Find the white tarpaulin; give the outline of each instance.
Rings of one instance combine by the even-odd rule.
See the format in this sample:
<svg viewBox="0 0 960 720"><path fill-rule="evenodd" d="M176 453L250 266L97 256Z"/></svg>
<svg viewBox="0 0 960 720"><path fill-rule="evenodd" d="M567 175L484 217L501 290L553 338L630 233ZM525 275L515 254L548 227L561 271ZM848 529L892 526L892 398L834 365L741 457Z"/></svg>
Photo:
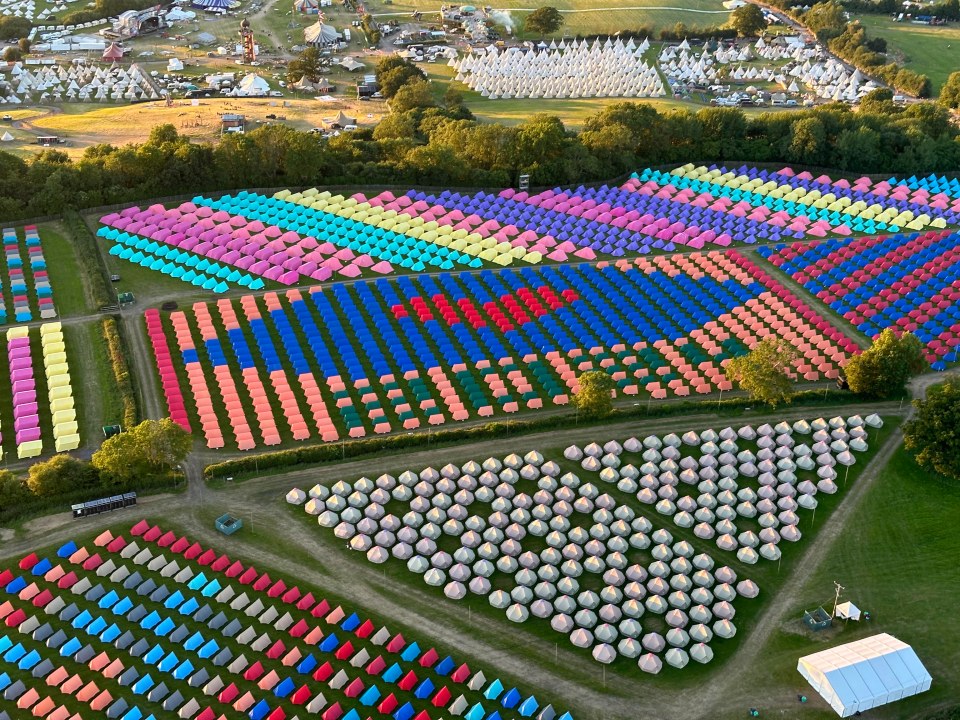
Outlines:
<svg viewBox="0 0 960 720"><path fill-rule="evenodd" d="M858 621L861 619L861 610L851 602L847 601L837 605L835 611L835 617L842 619L848 619Z"/></svg>
<svg viewBox="0 0 960 720"><path fill-rule="evenodd" d="M847 717L869 709L927 691L930 687L932 678L910 646L888 634L884 633L799 658L798 671L841 717Z"/></svg>

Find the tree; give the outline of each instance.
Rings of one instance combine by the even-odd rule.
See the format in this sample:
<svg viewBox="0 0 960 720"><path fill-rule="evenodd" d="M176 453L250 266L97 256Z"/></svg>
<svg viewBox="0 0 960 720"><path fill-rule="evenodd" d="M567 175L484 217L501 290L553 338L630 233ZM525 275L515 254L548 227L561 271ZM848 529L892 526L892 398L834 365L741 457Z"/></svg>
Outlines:
<svg viewBox="0 0 960 720"><path fill-rule="evenodd" d="M926 400L915 400L913 404L916 410L915 417L903 426L904 440L906 448L914 452L919 465L924 468L954 479L960 479L960 379L954 378L942 385L929 389Z"/></svg>
<svg viewBox="0 0 960 720"><path fill-rule="evenodd" d="M29 54L32 44L30 39L26 37L23 37L18 40L18 47L22 55L26 55Z"/></svg>
<svg viewBox="0 0 960 720"><path fill-rule="evenodd" d="M817 2L803 16L803 21L810 30L817 34L826 33L835 36L842 32L846 24L843 7L840 3L832 0L828 2Z"/></svg>
<svg viewBox="0 0 960 720"><path fill-rule="evenodd" d="M908 378L925 370L927 366L919 339L911 333L904 333L898 337L892 329L887 329L874 339L870 347L861 354L852 356L844 367L844 372L850 389L857 394L878 398L902 394Z"/></svg>
<svg viewBox="0 0 960 720"><path fill-rule="evenodd" d="M97 472L90 463L79 460L65 454L58 454L46 461L38 462L32 465L28 471L27 486L33 494L39 497L50 497L68 493L75 490L92 488L97 484L98 478Z"/></svg>
<svg viewBox="0 0 960 720"><path fill-rule="evenodd" d="M402 113L418 108L432 107L436 105L431 90L430 84L425 81L418 81L408 83L402 86L394 93L390 102L391 112Z"/></svg>
<svg viewBox="0 0 960 720"><path fill-rule="evenodd" d="M319 81L327 65L327 61L315 46L308 46L295 58L289 62L287 70L287 82L294 83L305 77L309 81L314 83Z"/></svg>
<svg viewBox="0 0 960 720"><path fill-rule="evenodd" d="M767 24L762 10L756 5L749 3L734 10L731 14L729 23L737 32L742 37L757 36L760 32L766 28Z"/></svg>
<svg viewBox="0 0 960 720"><path fill-rule="evenodd" d="M101 477L118 485L130 485L140 478L154 477L168 473L186 458L192 446L192 436L169 418L158 420L145 420L138 425L106 440L92 456L92 464L101 473Z"/></svg>
<svg viewBox="0 0 960 720"><path fill-rule="evenodd" d="M939 99L939 104L948 108L960 108L960 71L950 73L940 92Z"/></svg>
<svg viewBox="0 0 960 720"><path fill-rule="evenodd" d="M22 55L18 46L8 46L3 50L2 59L7 62L14 62L22 60Z"/></svg>
<svg viewBox="0 0 960 720"><path fill-rule="evenodd" d="M5 513L12 510L16 510L18 506L28 501L33 497L26 485L9 470L0 470L0 511Z"/></svg>
<svg viewBox="0 0 960 720"><path fill-rule="evenodd" d="M792 397L792 382L787 373L790 367L800 356L796 348L781 338L771 336L764 339L747 354L730 361L726 368L726 374L729 380L738 383L741 388L749 393L750 397L754 400L766 403L773 407L781 403L789 403Z"/></svg>
<svg viewBox="0 0 960 720"><path fill-rule="evenodd" d="M382 38L382 35L378 25L372 15L368 13L363 15L361 22L361 27L366 35L368 40L371 45L379 45Z"/></svg>
<svg viewBox="0 0 960 720"><path fill-rule="evenodd" d="M29 35L31 28L31 22L26 18L10 15L8 16L0 16L0 39L9 39L25 37Z"/></svg>
<svg viewBox="0 0 960 720"><path fill-rule="evenodd" d="M563 16L555 7L549 6L545 6L535 10L527 15L524 21L524 28L526 32L542 35L549 35L558 31L563 24Z"/></svg>
<svg viewBox="0 0 960 720"><path fill-rule="evenodd" d="M428 78L421 69L412 63L396 55L392 55L380 60L375 67L375 75L379 90L384 98L392 98L401 87L411 82L424 81Z"/></svg>
<svg viewBox="0 0 960 720"><path fill-rule="evenodd" d="M612 393L616 386L612 377L604 371L592 370L584 373L578 378L579 388L574 397L573 402L579 413L585 417L595 418L604 417L610 414L613 408Z"/></svg>

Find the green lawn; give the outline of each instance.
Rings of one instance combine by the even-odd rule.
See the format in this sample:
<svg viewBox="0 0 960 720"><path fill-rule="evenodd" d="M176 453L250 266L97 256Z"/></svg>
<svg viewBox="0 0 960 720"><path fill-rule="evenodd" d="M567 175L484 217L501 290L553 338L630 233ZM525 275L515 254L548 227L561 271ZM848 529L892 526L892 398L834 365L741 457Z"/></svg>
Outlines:
<svg viewBox="0 0 960 720"><path fill-rule="evenodd" d="M719 0L681 0L657 2L629 0L558 0L550 4L564 13L564 25L555 36L615 33L647 26L658 28L670 28L680 21L692 28L716 25L725 23L729 13ZM423 22L434 21L440 5L430 0L397 0L387 3L382 0L372 0L365 5L373 14L385 20L396 16L402 23L415 9L424 13ZM543 4L529 0L505 0L496 5L497 9L509 10L515 23L522 27L522 19L531 10Z"/></svg>
<svg viewBox="0 0 960 720"><path fill-rule="evenodd" d="M796 671L797 658L833 645L884 631L912 645L934 679L930 692L870 713L873 718L923 717L926 710L955 703L960 694L960 643L960 619L953 610L957 573L957 540L953 524L944 520L960 506L960 485L935 476L920 469L906 451L900 448L837 540L832 552L807 582L799 596L791 601L790 619L761 653L762 666L753 670L763 673L776 697L790 698L799 690L814 695ZM843 596L871 613L873 620L862 624L850 623L827 640L802 634L799 620L803 611L823 604L828 610L832 608L835 579L847 588ZM780 717L815 717L806 710Z"/></svg>
<svg viewBox="0 0 960 720"><path fill-rule="evenodd" d="M929 76L933 86L933 92L935 95L950 73L960 70L960 27L956 24L945 26L916 25L908 22L894 22L884 15L865 15L859 18L871 37L882 37L888 41L888 49L896 60L912 70Z"/></svg>
<svg viewBox="0 0 960 720"><path fill-rule="evenodd" d="M876 448L881 446L895 426L896 418L888 418L885 427L871 432L870 451L851 468L848 479L837 479L842 491L832 496L817 496L820 503L815 515L806 510L798 510L803 537L797 544L783 542L779 546L784 555L780 564L762 560L750 567L738 561L735 554L718 550L713 542L700 539L689 529L681 529L649 507L611 485L599 483L617 502L627 505L651 520L655 528L668 528L676 541L686 540L699 552L708 552L719 566L730 565L741 578L751 578L760 586L761 594L757 600L739 600L735 603L738 634L734 640L713 639L711 646L715 653L715 660L706 666L693 663L679 673L668 668L659 676L644 676L634 664L621 658L605 670L613 688L617 677L640 678L652 688L667 690L685 687L717 672L749 634L761 610L771 603L779 602L778 591L783 579L821 529L825 520L843 499L848 488L854 486ZM391 558L382 568L385 575L395 582L395 592L399 597L405 584L436 592L439 601L449 605L438 589L427 588L420 577L408 571L404 563ZM344 546L328 530L316 527L316 519L306 514L301 506L286 506L291 519L309 526L317 536L318 547L334 553ZM569 649L570 645L544 621L532 618L522 626L522 632ZM579 464L563 459L563 448L540 448L546 458L558 463L561 473L569 471L579 475L583 482L598 482L595 475L582 470ZM491 608L485 599L469 595L457 605L509 626L501 610ZM668 630L661 619L647 613L642 620L644 632ZM449 460L460 464L464 459L452 448L441 451L432 466L439 467ZM599 576L584 574L578 578L583 589L589 588L599 592L603 585ZM527 535L522 541L524 549L539 552L545 545L543 539ZM515 442L509 442L497 456L501 458L511 451L521 454L532 448ZM628 554L629 562L650 563L649 551L631 550ZM384 509L400 517L409 509L404 502L390 501ZM513 582L498 572L491 578L494 588L507 589ZM759 524L739 516L736 522L741 531L749 529L759 533ZM643 462L639 455L625 452L620 458L624 463L631 462L638 466ZM440 547L452 554L457 547L450 538L440 538ZM537 490L533 483L520 480L516 489L532 493ZM396 476L405 469L421 470L399 462L392 473ZM519 640L511 652L526 654L525 644ZM756 444L739 440L738 448L756 450ZM552 658L535 657L530 649L532 662L550 663ZM593 685L599 678L580 678L576 681ZM816 409L812 407L808 417L817 417ZM721 421L713 426L718 430L725 424ZM355 554L349 554L360 562L365 562ZM601 443L608 438L599 437L594 439ZM682 448L681 452L686 455L691 450ZM470 625L464 618L464 631ZM343 477L348 482L356 477ZM800 477L808 477L805 470Z"/></svg>
<svg viewBox="0 0 960 720"><path fill-rule="evenodd" d="M40 230L42 246L53 293L54 303L61 318L83 315L94 309L85 295L82 274L77 271L78 263L74 247L59 228L55 229L49 226L43 226Z"/></svg>

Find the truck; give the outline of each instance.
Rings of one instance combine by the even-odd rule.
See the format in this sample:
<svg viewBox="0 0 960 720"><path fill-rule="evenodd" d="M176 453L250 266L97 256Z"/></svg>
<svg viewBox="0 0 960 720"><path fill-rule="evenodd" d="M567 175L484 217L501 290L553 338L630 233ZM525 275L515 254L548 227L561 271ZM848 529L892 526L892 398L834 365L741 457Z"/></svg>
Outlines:
<svg viewBox="0 0 960 720"><path fill-rule="evenodd" d="M343 36L344 40L347 44L351 42L351 33L349 29L347 28L346 27L343 31Z"/></svg>

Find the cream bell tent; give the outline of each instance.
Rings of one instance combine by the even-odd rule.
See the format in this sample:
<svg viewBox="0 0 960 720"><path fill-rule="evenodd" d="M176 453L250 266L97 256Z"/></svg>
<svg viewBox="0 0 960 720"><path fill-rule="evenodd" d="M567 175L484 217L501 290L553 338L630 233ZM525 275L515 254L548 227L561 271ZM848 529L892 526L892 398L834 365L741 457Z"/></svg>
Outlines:
<svg viewBox="0 0 960 720"><path fill-rule="evenodd" d="M851 602L847 601L837 605L835 611L835 617L842 619L845 619L859 621L861 618L861 610Z"/></svg>
<svg viewBox="0 0 960 720"><path fill-rule="evenodd" d="M932 678L910 646L888 634L884 633L799 658L798 671L841 717L846 717L926 691L930 688Z"/></svg>

